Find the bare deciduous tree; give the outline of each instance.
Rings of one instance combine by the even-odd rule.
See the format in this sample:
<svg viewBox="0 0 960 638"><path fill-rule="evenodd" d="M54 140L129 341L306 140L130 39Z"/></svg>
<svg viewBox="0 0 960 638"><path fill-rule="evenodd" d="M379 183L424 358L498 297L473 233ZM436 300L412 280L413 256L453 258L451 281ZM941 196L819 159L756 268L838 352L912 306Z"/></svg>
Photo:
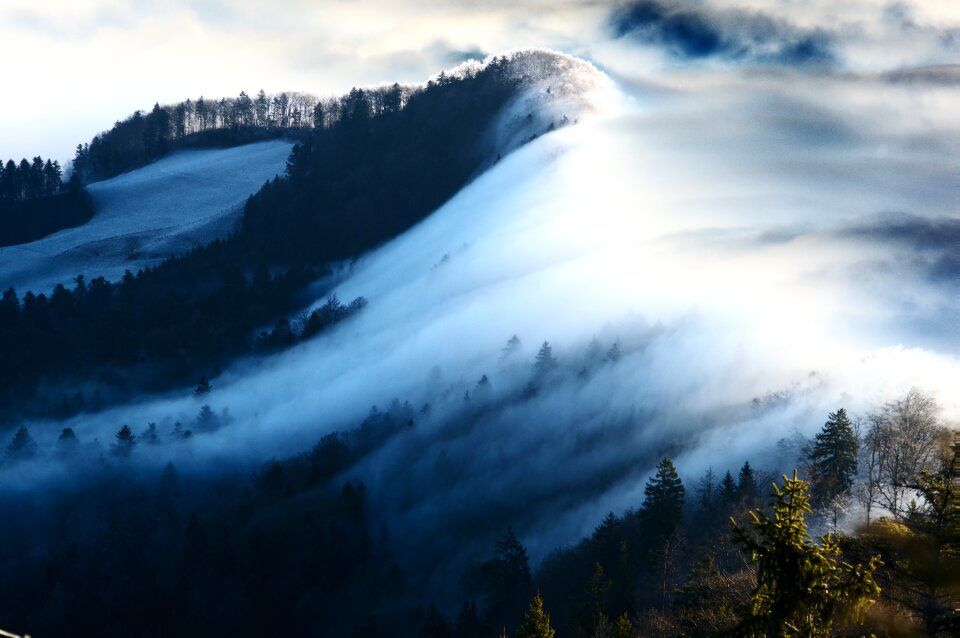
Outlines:
<svg viewBox="0 0 960 638"><path fill-rule="evenodd" d="M862 465L866 480L859 490L859 495L867 511L868 524L873 506L880 506L899 519L908 512L910 486L921 470L933 461L937 450L937 441L942 428L938 423L939 407L933 398L913 387L904 398L886 404L878 411L867 416L867 431L864 438Z"/></svg>

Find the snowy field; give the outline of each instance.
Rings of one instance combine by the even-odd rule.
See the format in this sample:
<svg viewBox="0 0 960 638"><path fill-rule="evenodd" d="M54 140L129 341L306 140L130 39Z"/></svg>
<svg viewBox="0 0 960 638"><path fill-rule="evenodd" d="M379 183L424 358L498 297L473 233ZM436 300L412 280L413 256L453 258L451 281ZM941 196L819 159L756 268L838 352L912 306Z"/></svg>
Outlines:
<svg viewBox="0 0 960 638"><path fill-rule="evenodd" d="M181 151L147 166L89 186L97 211L93 219L83 226L64 230L29 244L0 248L0 288L14 287L20 295L29 290L48 293L59 282L71 288L74 277L81 273L89 280L100 275L114 282L129 268L132 272L229 232L247 197L258 190L264 182L283 172L292 144L286 141L276 140L221 150L197 150Z"/></svg>

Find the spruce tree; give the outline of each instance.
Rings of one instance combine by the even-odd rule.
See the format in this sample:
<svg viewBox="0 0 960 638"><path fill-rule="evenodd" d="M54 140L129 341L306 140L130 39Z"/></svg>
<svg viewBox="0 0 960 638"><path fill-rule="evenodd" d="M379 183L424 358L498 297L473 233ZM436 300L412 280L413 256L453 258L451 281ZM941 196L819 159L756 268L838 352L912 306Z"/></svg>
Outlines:
<svg viewBox="0 0 960 638"><path fill-rule="evenodd" d="M754 472L747 460L739 472L737 489L740 499L748 503L752 503L759 496L759 491Z"/></svg>
<svg viewBox="0 0 960 638"><path fill-rule="evenodd" d="M849 493L858 467L859 441L844 408L840 408L837 412L830 414L820 433L817 434L813 443L806 452L810 472L812 503L815 508L827 506L837 497Z"/></svg>
<svg viewBox="0 0 960 638"><path fill-rule="evenodd" d="M116 456L125 457L129 455L136 443L136 438L131 429L128 425L123 425L118 431L115 436L115 442L113 445L113 452Z"/></svg>
<svg viewBox="0 0 960 638"><path fill-rule="evenodd" d="M201 376L199 381L194 390L194 394L198 396L209 393L213 387L211 385L205 376Z"/></svg>
<svg viewBox="0 0 960 638"><path fill-rule="evenodd" d="M675 467L669 458L665 457L658 464L656 473L647 483L644 489L645 499L642 505L640 513L641 517L649 531L653 531L657 540L668 535L680 524L685 495L685 489Z"/></svg>
<svg viewBox="0 0 960 638"><path fill-rule="evenodd" d="M525 549L511 529L509 529L503 538L497 541L493 558L485 563L481 569L487 597L488 611L500 611L520 594L528 595L528 587L532 579L528 556Z"/></svg>
<svg viewBox="0 0 960 638"><path fill-rule="evenodd" d="M553 355L549 342L545 341L538 352L534 365L535 374L538 378L542 378L554 370L557 366L557 361Z"/></svg>
<svg viewBox="0 0 960 638"><path fill-rule="evenodd" d="M737 502L738 490L737 485L730 471L727 471L721 482L718 494L718 498L723 507L729 508Z"/></svg>
<svg viewBox="0 0 960 638"><path fill-rule="evenodd" d="M555 630L550 626L550 617L548 613L544 611L542 598L539 592L533 598L522 622L516 633L516 638L553 638L555 634Z"/></svg>
<svg viewBox="0 0 960 638"><path fill-rule="evenodd" d="M62 430L58 438L57 447L57 454L63 457L71 455L76 451L79 446L79 442L73 429L69 427L62 429Z"/></svg>
<svg viewBox="0 0 960 638"><path fill-rule="evenodd" d="M812 513L807 482L797 479L795 471L792 479L784 476L782 488L775 485L770 505L771 513L750 511L751 529L742 527L732 520L734 528L734 541L746 549L750 561L757 569L756 584L752 592L751 606L734 631L734 635L756 638L775 636L785 638L817 638L829 636L834 625L843 625L858 619L863 609L880 591L872 576L881 559L876 556L866 564L852 565L843 561L838 543L830 534L822 538L819 545L813 542L807 532L805 516Z"/></svg>
<svg viewBox="0 0 960 638"><path fill-rule="evenodd" d="M637 632L628 614L624 612L618 619L612 633L611 638L636 638Z"/></svg>
<svg viewBox="0 0 960 638"><path fill-rule="evenodd" d="M22 460L32 457L36 451L36 443L25 426L21 425L15 433L6 450L7 456L12 459Z"/></svg>

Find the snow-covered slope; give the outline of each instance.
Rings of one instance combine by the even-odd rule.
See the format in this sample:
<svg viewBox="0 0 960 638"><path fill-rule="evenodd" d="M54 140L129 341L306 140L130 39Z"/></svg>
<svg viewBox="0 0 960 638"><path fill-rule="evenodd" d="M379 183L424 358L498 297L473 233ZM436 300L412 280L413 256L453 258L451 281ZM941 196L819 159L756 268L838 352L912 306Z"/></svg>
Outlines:
<svg viewBox="0 0 960 638"><path fill-rule="evenodd" d="M288 141L276 140L221 150L194 150L178 152L145 167L89 186L89 190L96 203L97 213L91 221L80 227L64 230L29 244L0 248L0 287L14 286L21 294L27 290L48 293L58 282L70 287L74 277L82 273L87 279L102 276L112 281L119 279L126 269L133 271L228 232L247 197L283 170L292 145Z"/></svg>

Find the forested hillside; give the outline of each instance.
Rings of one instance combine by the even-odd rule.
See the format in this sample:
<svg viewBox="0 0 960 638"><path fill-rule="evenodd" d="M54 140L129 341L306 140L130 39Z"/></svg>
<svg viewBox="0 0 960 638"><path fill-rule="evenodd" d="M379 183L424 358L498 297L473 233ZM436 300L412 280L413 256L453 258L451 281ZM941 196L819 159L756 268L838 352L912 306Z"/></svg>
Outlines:
<svg viewBox="0 0 960 638"><path fill-rule="evenodd" d="M943 425L931 398L915 391L864 416L869 425L859 436L844 409L829 414L819 434L795 447L802 480L777 478L789 468L763 466L763 459L683 477L668 457L661 459L634 506L594 522L593 534L570 546L559 547L534 564L518 534L504 520L500 540L476 554L469 533L442 542L478 559L467 563L436 562L431 546L442 539L405 539L418 553L397 556L390 530L377 526L378 512L355 468L392 438L416 432L430 416L399 402L372 414L354 430L326 435L303 453L265 463L253 476L223 467L216 474L166 467L144 471L139 464L160 449L188 446L207 431L230 425L204 404L194 421L165 432L152 423L140 433L123 424L111 442L84 440L67 427L52 450L43 450L23 427L7 443L3 464L23 468L51 454L78 477L68 489L36 502L14 492L0 496L4 510L19 512L0 531L0 562L11 576L0 585L0 627L29 628L37 634L251 636L280 632L299 635L488 638L506 633L520 638L649 637L739 635L822 635L949 636L957 634L960 445ZM440 431L468 428L484 408L469 405ZM873 518L836 523L857 502L874 509ZM460 586L430 586L436 571L447 572L442 582ZM198 405L212 390L198 387ZM910 492L910 504L895 495Z"/></svg>
<svg viewBox="0 0 960 638"><path fill-rule="evenodd" d="M62 182L62 170L57 161L45 160L38 156L31 162L24 158L17 164L12 158L4 164L0 161L0 247L26 243L62 229L80 225L89 220L94 211L92 203L79 181L71 179L68 186Z"/></svg>
<svg viewBox="0 0 960 638"><path fill-rule="evenodd" d="M337 111L315 110L325 121L291 155L286 176L270 182L247 203L237 232L113 283L97 278L59 285L51 292L5 290L0 335L10 363L0 373L0 414L66 415L140 393L193 385L201 375L211 375L235 357L286 345L313 333L304 326L292 325L284 315L297 309L297 293L341 261L356 257L422 220L496 158L497 147L489 141L493 126L511 100L538 82L561 81L570 59L542 52L522 52L481 65L466 66L455 76L444 75L407 95L398 87L371 91L355 89L336 103ZM131 128L133 142L119 146L160 149L155 125L144 120ZM81 378L94 386L89 392L59 392L53 389ZM238 121L218 115L212 124L200 119L200 128ZM112 139L122 140L128 129L120 126ZM271 115L283 124L289 115ZM148 161L152 151L137 160Z"/></svg>
<svg viewBox="0 0 960 638"><path fill-rule="evenodd" d="M307 138L310 130L331 127L338 122L344 109L344 98L336 96L321 98L305 93L293 92L269 96L262 90L252 99L245 91L235 98L187 100L178 104L161 106L158 102L148 113L139 111L114 125L110 130L95 136L91 142L77 146L72 169L86 182L105 179L151 162L178 148L191 147L219 147L237 145L285 135ZM363 92L372 116L399 110L401 103L415 89L395 84L389 87L368 89Z"/></svg>

